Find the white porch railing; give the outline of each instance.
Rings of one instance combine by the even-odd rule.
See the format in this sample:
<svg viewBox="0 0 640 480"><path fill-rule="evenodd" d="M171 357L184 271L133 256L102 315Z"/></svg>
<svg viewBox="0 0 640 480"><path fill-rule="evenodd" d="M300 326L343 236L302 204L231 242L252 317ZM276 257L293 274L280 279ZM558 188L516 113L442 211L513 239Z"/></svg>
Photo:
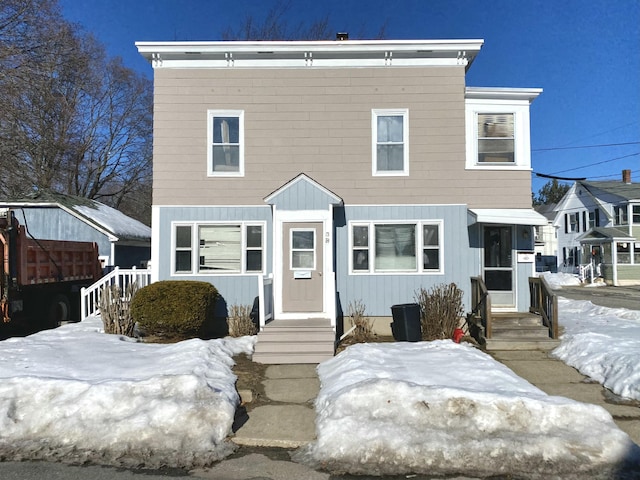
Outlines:
<svg viewBox="0 0 640 480"><path fill-rule="evenodd" d="M102 292L102 288L108 285L118 285L123 291L130 284L136 283L139 289L151 283L151 269L136 269L135 267L130 269L122 269L117 267L88 288L81 288L81 321L91 316L98 315L100 310L100 299Z"/></svg>
<svg viewBox="0 0 640 480"><path fill-rule="evenodd" d="M594 283L594 278L601 276L601 264L588 263L590 264L584 264L579 266L579 273L578 271L579 280L584 283L588 279L590 283Z"/></svg>
<svg viewBox="0 0 640 480"><path fill-rule="evenodd" d="M262 330L268 320L272 320L274 307L273 296L273 275L271 274L265 277L261 275L258 276L258 287L259 309L259 322L260 330Z"/></svg>

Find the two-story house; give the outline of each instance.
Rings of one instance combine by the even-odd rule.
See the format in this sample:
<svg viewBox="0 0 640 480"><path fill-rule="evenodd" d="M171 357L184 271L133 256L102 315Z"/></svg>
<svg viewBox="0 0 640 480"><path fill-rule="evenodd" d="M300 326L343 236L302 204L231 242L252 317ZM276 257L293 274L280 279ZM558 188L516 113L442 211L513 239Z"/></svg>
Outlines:
<svg viewBox="0 0 640 480"><path fill-rule="evenodd" d="M640 285L640 205L640 184L631 182L631 170L622 170L622 181L577 181L565 195L556 208L557 215L554 224L558 230L558 243L562 264L566 270L577 273L586 280L600 277L609 285Z"/></svg>
<svg viewBox="0 0 640 480"><path fill-rule="evenodd" d="M392 305L413 302L418 288L454 282L465 291L465 308L470 309L471 277L482 277L491 294L494 309L526 312L529 306L528 277L533 274L533 226L546 224L546 219L531 209L529 106L542 90L531 88L467 88L464 76L484 44L482 40L193 42L137 42L138 51L154 66L154 122L152 279L200 279L215 284L225 305L248 304L264 292L261 319L272 318L269 326L325 323L330 332L340 331L339 318L352 301L363 301L367 314L388 328Z"/></svg>

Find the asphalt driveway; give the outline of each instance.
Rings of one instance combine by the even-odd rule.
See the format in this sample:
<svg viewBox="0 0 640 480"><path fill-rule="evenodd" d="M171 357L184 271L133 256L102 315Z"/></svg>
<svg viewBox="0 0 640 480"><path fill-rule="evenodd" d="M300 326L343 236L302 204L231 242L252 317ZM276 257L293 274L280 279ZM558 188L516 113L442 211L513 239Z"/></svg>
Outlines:
<svg viewBox="0 0 640 480"><path fill-rule="evenodd" d="M557 295L571 299L578 300L586 300L590 301L594 304L611 308L625 308L635 310L640 310L640 286L620 287L604 286L600 287L564 286L560 289L554 290Z"/></svg>

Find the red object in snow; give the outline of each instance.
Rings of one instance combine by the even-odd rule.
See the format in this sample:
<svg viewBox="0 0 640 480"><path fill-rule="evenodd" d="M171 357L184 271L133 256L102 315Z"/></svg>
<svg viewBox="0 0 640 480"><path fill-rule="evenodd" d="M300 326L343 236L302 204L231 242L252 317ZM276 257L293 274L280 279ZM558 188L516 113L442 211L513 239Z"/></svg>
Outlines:
<svg viewBox="0 0 640 480"><path fill-rule="evenodd" d="M460 343L461 340L464 335L464 333L462 329L461 328L457 328L454 330L453 337L453 341L456 343Z"/></svg>

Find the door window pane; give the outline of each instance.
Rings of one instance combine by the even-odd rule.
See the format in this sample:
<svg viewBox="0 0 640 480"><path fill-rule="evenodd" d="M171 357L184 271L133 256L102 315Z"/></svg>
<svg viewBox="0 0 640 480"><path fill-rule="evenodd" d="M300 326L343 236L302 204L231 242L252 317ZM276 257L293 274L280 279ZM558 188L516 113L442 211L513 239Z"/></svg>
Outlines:
<svg viewBox="0 0 640 480"><path fill-rule="evenodd" d="M512 267L512 254L511 243L512 231L510 227L486 227L484 233L484 261L485 267Z"/></svg>
<svg viewBox="0 0 640 480"><path fill-rule="evenodd" d="M291 269L315 269L315 230L291 230Z"/></svg>

